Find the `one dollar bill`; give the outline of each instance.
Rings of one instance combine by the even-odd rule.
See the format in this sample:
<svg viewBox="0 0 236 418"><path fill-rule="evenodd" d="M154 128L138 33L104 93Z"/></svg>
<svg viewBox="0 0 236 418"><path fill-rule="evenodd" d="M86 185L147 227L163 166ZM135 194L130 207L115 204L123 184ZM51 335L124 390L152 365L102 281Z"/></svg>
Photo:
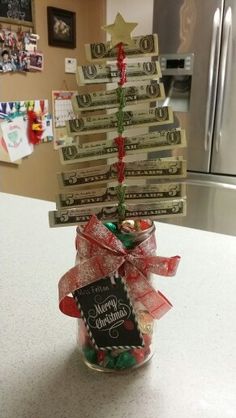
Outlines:
<svg viewBox="0 0 236 418"><path fill-rule="evenodd" d="M76 208L49 212L49 221L50 227L68 226L87 223L92 215L96 215L101 221L117 222L119 218L118 209L117 207L104 207L100 208L84 208L80 209ZM185 216L186 212L186 199L177 199L170 201L164 201L147 205L145 204L133 204L127 205L125 213L125 219L135 219L146 218L156 220L163 218L170 218L180 216Z"/></svg>
<svg viewBox="0 0 236 418"><path fill-rule="evenodd" d="M113 187L93 189L73 192L74 193L62 193L57 196L57 209L61 209L86 206L93 207L98 207L106 205L107 206L114 206L118 202L120 193L121 193L119 186ZM149 202L185 197L186 195L186 187L184 183L162 183L164 184L139 186L123 186L123 188L125 199L128 203L136 202L141 203L151 203Z"/></svg>
<svg viewBox="0 0 236 418"><path fill-rule="evenodd" d="M186 176L186 161L172 158L173 159L162 159L156 160L140 161L129 163L124 163L124 171L125 181L143 179L153 179L178 178ZM91 167L87 167L71 171L58 174L58 179L60 187L77 187L92 184L99 184L106 183L110 181L116 181L118 176L119 167L115 162L114 164Z"/></svg>
<svg viewBox="0 0 236 418"><path fill-rule="evenodd" d="M112 83L120 81L120 73L118 69L116 64L107 65L105 64L93 64L89 65L77 66L76 78L78 86L90 84L107 83ZM147 62L128 63L126 67L127 82L134 81L146 80L153 79L151 80L160 79L162 75L161 72L160 65L158 61L145 61Z"/></svg>
<svg viewBox="0 0 236 418"><path fill-rule="evenodd" d="M125 55L130 58L143 57L147 56L149 57L158 55L158 38L156 34L149 35L133 37L133 41L131 45L125 45L124 47ZM112 47L111 42L101 43L85 44L86 59L90 62L100 62L112 60L117 59L117 47Z"/></svg>
<svg viewBox="0 0 236 418"><path fill-rule="evenodd" d="M115 89L111 90L105 90L82 94L74 95L71 100L73 109L76 114L82 111L116 108L119 106L120 99L119 94L119 89ZM155 81L148 81L141 84L134 86L124 87L121 92L124 93L125 107L142 103L146 103L159 100L163 100L165 97L164 85Z"/></svg>
<svg viewBox="0 0 236 418"><path fill-rule="evenodd" d="M186 139L184 130L177 128L172 130L156 132L125 138L125 143L124 147L126 156L146 152L169 150L177 148L182 148L186 146ZM112 140L98 141L91 143L83 144L83 146L73 145L62 147L59 152L61 163L65 165L68 164L73 164L86 161L89 161L115 157L117 156L118 148L113 138Z"/></svg>
<svg viewBox="0 0 236 418"><path fill-rule="evenodd" d="M107 132L114 130L117 130L118 124L118 119L116 113L111 113L113 114L85 117L81 117L77 119L66 121L68 135L83 135ZM171 107L156 107L148 110L132 111L125 111L123 114L123 123L124 129L126 129L144 126L156 126L169 124L173 123L173 113Z"/></svg>

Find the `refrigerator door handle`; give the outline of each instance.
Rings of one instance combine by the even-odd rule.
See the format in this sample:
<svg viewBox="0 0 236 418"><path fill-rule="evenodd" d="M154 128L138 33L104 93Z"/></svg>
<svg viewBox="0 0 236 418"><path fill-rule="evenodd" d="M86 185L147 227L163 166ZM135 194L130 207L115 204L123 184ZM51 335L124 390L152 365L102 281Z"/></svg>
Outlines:
<svg viewBox="0 0 236 418"><path fill-rule="evenodd" d="M225 93L225 83L226 79L227 61L228 56L230 41L230 36L232 32L232 11L231 7L228 7L224 17L223 26L223 30L222 49L220 66L219 79L218 107L218 110L216 118L216 140L215 142L216 152L220 152L219 151L222 135L222 129L223 109Z"/></svg>
<svg viewBox="0 0 236 418"><path fill-rule="evenodd" d="M221 13L218 7L215 12L213 17L212 34L210 52L209 68L208 79L208 89L206 107L205 133L204 143L204 147L205 151L208 151L211 141L213 129L213 113L216 95L216 81L217 72L216 70L218 62L218 57L217 50L219 53L220 35Z"/></svg>

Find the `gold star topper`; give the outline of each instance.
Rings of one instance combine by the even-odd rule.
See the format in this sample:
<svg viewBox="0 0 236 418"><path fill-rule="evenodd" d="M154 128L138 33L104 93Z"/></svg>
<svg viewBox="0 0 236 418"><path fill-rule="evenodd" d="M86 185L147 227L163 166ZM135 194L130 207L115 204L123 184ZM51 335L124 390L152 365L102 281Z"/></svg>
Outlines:
<svg viewBox="0 0 236 418"><path fill-rule="evenodd" d="M116 16L114 23L109 25L103 26L102 28L110 34L111 34L111 43L113 47L120 43L127 44L132 44L133 42L130 34L134 29L137 25L137 23L133 22L125 22L125 21L120 13L119 12Z"/></svg>

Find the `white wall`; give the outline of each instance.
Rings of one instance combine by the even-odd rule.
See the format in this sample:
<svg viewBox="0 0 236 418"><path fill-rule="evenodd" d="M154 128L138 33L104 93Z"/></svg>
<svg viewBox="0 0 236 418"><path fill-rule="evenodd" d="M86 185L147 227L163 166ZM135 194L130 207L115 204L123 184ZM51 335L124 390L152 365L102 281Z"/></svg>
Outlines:
<svg viewBox="0 0 236 418"><path fill-rule="evenodd" d="M119 11L121 13L125 21L130 21L139 23L132 33L133 36L141 35L150 34L152 33L152 27L153 5L153 0L107 0L107 24L113 23L116 15Z"/></svg>

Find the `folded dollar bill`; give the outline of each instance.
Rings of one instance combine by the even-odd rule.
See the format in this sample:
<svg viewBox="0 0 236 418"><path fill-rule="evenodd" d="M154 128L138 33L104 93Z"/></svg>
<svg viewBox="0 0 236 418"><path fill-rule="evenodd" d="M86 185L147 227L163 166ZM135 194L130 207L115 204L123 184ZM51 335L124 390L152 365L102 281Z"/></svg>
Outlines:
<svg viewBox="0 0 236 418"><path fill-rule="evenodd" d="M140 36L134 37L131 45L124 45L125 55L132 58L150 56L158 56L158 38L156 34L152 34L150 35ZM87 60L91 62L99 62L112 60L117 59L117 47L112 47L111 42L101 43L85 44L85 48L86 56Z"/></svg>
<svg viewBox="0 0 236 418"><path fill-rule="evenodd" d="M119 89L115 89L111 90L105 90L81 94L75 95L73 96L71 101L74 112L77 113L83 111L103 109L109 108L117 108L120 102ZM152 101L163 100L165 97L165 93L163 84L156 81L147 81L135 86L124 87L123 90L125 101L125 107L142 103L147 103Z"/></svg>
<svg viewBox="0 0 236 418"><path fill-rule="evenodd" d="M185 131L179 128L171 130L151 133L125 138L125 155L131 155L147 152L169 150L185 147L186 145ZM73 164L86 161L89 161L115 157L117 156L118 148L113 138L112 140L98 141L91 143L86 143L81 146L77 145L71 145L63 147L59 151L61 163L64 165L69 164Z"/></svg>
<svg viewBox="0 0 236 418"><path fill-rule="evenodd" d="M148 178L154 179L175 178L186 177L186 161L172 158L173 159L162 159L156 160L140 161L129 163L124 163L124 175L127 183L131 179L143 179ZM58 174L58 179L60 187L77 187L92 184L99 184L106 183L110 181L116 181L118 176L119 168L116 162L115 164L83 168Z"/></svg>
<svg viewBox="0 0 236 418"><path fill-rule="evenodd" d="M89 84L102 83L112 83L120 81L120 74L116 64L92 64L90 65L77 66L76 76L77 84L80 86ZM129 82L152 79L153 80L161 78L161 72L160 65L158 61L145 61L147 62L128 63L126 67L126 71L127 79Z"/></svg>
<svg viewBox="0 0 236 418"><path fill-rule="evenodd" d="M57 205L57 209L63 209L67 208L88 206L91 207L97 207L106 206L114 206L118 201L121 191L119 187L114 187L102 188L78 191L70 193L63 193L58 195L56 201ZM185 197L186 193L186 187L184 183L164 183L156 185L134 186L123 186L123 188L125 199L128 203L136 202L141 203L151 203L149 202Z"/></svg>
<svg viewBox="0 0 236 418"><path fill-rule="evenodd" d="M90 208L84 208L80 209L76 208L49 212L49 221L50 227L68 226L87 223L92 215L96 215L101 221L117 222L119 218L117 207ZM156 220L163 218L168 218L180 216L184 216L186 213L186 203L185 199L177 199L170 201L164 201L147 205L145 204L128 204L125 213L125 219L135 219L146 218Z"/></svg>
<svg viewBox="0 0 236 418"><path fill-rule="evenodd" d="M118 120L116 112L106 115L102 115L85 117L81 117L77 119L66 121L68 135L83 135L90 134L107 132L117 130ZM132 111L124 111L123 125L125 129L144 126L156 126L169 124L173 123L173 113L171 107L156 107L148 110Z"/></svg>

